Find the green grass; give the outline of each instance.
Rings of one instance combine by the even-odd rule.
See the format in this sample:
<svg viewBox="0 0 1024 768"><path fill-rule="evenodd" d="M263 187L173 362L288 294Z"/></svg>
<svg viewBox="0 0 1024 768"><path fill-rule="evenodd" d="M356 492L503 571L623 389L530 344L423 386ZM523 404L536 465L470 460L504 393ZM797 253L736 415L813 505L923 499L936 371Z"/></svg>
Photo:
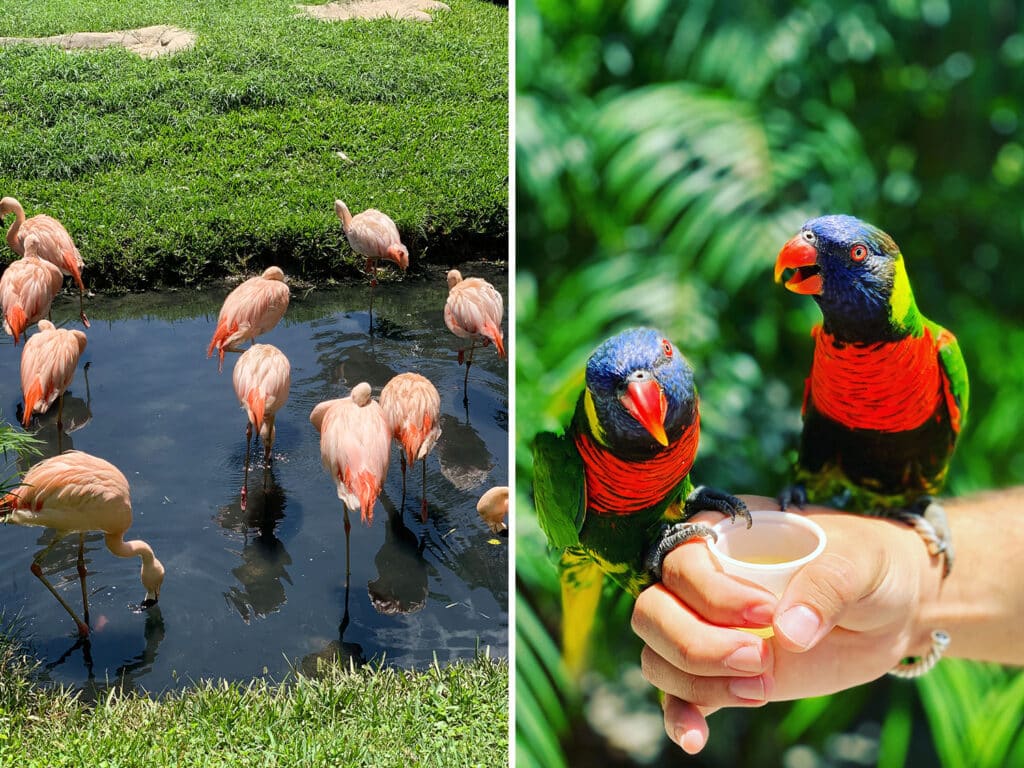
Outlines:
<svg viewBox="0 0 1024 768"><path fill-rule="evenodd" d="M148 62L120 49L73 53L24 45L0 49L0 193L19 198L29 215L45 212L62 219L84 255L90 287L134 288L157 285L188 285L274 263L308 280L344 273L351 256L332 206L334 198L343 198L355 212L373 206L392 215L412 252L412 261L446 262L473 253L505 254L508 218L508 10L480 0L455 0L429 24L388 20L330 23L298 17L290 0L237 0L217 3L126 0L117 3L11 0L0 17L0 36L46 36L68 32L124 29L166 23L198 33L195 49Z"/></svg>
<svg viewBox="0 0 1024 768"><path fill-rule="evenodd" d="M67 690L38 688L32 681L34 664L16 640L0 639L0 765L23 768L76 766L263 766L312 768L322 766L494 766L508 763L508 664L481 656L470 662L412 672L383 667L354 670L325 665L317 678L297 674L279 686L260 680L245 684L209 682L156 699L112 689L90 704Z"/></svg>

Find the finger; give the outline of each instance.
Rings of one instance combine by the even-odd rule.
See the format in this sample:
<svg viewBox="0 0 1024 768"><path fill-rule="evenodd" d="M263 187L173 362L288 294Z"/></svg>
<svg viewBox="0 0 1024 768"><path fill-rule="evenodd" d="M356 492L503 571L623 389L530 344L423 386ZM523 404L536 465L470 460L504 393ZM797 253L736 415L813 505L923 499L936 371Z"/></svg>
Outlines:
<svg viewBox="0 0 1024 768"><path fill-rule="evenodd" d="M708 725L705 716L697 706L671 695L666 695L664 703L664 719L665 729L670 739L674 742L688 754L697 754L706 744L709 734Z"/></svg>
<svg viewBox="0 0 1024 768"><path fill-rule="evenodd" d="M846 554L826 551L795 574L779 603L774 621L775 638L783 649L793 652L803 652L815 646L842 618L844 612L872 589L871 584L876 578L874 569Z"/></svg>
<svg viewBox="0 0 1024 768"><path fill-rule="evenodd" d="M777 599L772 593L761 587L725 573L711 554L706 544L691 542L672 551L664 560L662 582L668 590L677 596L695 612L711 623L727 626L769 626L776 611ZM698 520L704 515L698 515L693 520Z"/></svg>
<svg viewBox="0 0 1024 768"><path fill-rule="evenodd" d="M677 669L695 675L713 676L728 675L750 676L760 674L770 667L770 645L763 639L749 633L707 623L681 602L663 584L657 584L641 593L635 604L632 619L633 631L656 653Z"/></svg>
<svg viewBox="0 0 1024 768"><path fill-rule="evenodd" d="M693 675L682 671L671 664L646 645L641 654L641 670L646 680L659 689L682 700L701 707L746 706L759 706L765 703L771 695L773 686L771 675L765 674L752 677L721 677Z"/></svg>

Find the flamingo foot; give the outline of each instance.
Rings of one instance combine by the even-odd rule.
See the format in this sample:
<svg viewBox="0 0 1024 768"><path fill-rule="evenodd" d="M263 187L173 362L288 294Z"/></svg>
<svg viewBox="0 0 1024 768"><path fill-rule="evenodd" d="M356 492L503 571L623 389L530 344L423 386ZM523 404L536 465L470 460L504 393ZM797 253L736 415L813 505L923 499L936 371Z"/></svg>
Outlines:
<svg viewBox="0 0 1024 768"><path fill-rule="evenodd" d="M463 365L465 357L465 350L461 349L458 352L458 363L460 366Z"/></svg>
<svg viewBox="0 0 1024 768"><path fill-rule="evenodd" d="M87 329L91 328L90 322L87 317L84 311L80 311L80 318L85 328Z"/></svg>
<svg viewBox="0 0 1024 768"><path fill-rule="evenodd" d="M247 487L243 486L240 493L240 509L245 512L247 503Z"/></svg>
<svg viewBox="0 0 1024 768"><path fill-rule="evenodd" d="M426 524L428 520L428 508L427 501L424 497L421 504L421 522Z"/></svg>

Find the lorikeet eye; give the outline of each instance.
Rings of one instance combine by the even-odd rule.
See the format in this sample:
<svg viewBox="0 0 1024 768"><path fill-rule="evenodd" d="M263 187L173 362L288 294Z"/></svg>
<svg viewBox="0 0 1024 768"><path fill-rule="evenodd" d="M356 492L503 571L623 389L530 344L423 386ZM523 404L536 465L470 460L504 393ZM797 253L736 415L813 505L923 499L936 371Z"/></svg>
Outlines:
<svg viewBox="0 0 1024 768"><path fill-rule="evenodd" d="M858 243L852 246L850 250L850 258L855 262L861 262L866 258L868 251L865 245Z"/></svg>
<svg viewBox="0 0 1024 768"><path fill-rule="evenodd" d="M813 245L816 241L816 236L813 231L808 230L804 230L801 234L805 241Z"/></svg>
<svg viewBox="0 0 1024 768"><path fill-rule="evenodd" d="M663 351L664 355L670 359L673 355L673 351L672 344L668 340L664 339L662 341Z"/></svg>

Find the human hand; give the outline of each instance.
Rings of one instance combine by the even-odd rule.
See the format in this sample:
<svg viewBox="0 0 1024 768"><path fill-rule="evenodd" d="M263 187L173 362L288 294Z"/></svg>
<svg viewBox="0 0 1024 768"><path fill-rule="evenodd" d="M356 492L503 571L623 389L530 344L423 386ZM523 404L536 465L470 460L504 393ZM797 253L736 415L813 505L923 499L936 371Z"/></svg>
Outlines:
<svg viewBox="0 0 1024 768"><path fill-rule="evenodd" d="M824 553L796 573L782 598L746 581L725 574L703 543L692 542L675 549L664 561L663 581L640 594L633 612L633 629L645 643L641 661L646 679L665 693L665 725L668 735L688 753L702 750L708 735L706 716L722 706L757 706L772 701L823 695L877 679L905 657L927 653L932 627L924 626L918 611L924 597L936 594L942 579L939 559L931 557L917 534L904 524L816 507L805 510L824 528L828 540ZM773 625L775 636L767 640L731 627ZM750 509L776 508L774 500L761 497L743 497ZM717 513L705 513L695 519L716 522Z"/></svg>

